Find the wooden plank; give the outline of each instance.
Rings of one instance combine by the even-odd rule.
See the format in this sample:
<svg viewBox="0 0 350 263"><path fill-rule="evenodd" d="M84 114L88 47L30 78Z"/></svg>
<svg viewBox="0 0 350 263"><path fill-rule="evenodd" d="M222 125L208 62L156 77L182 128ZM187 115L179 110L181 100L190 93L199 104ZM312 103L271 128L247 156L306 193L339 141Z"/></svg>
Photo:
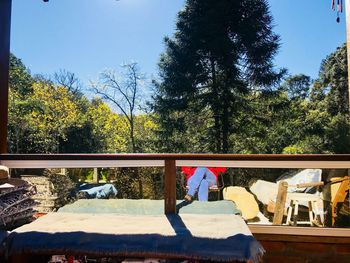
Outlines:
<svg viewBox="0 0 350 263"><path fill-rule="evenodd" d="M323 237L346 238L350 241L350 228L338 228L316 227L304 227L296 226L298 227L284 226L263 225L253 224L247 224L253 235L260 234L264 234L274 236L282 235L291 236L295 235L298 236L307 236L316 237L320 239Z"/></svg>
<svg viewBox="0 0 350 263"><path fill-rule="evenodd" d="M334 226L338 211L338 203L341 203L345 201L347 194L347 193L349 190L349 178L350 177L346 176L345 177L339 180L340 182L341 180L341 184L336 194L335 195L334 199L332 202L331 210L332 214L332 226ZM332 180L335 181L337 180Z"/></svg>
<svg viewBox="0 0 350 263"><path fill-rule="evenodd" d="M98 184L99 183L98 172L98 168L94 168L93 171L93 183Z"/></svg>
<svg viewBox="0 0 350 263"><path fill-rule="evenodd" d="M42 161L36 160L28 160L18 161L20 160L2 161L0 159L0 164L4 165L10 168L59 168L63 167L68 168L102 168L109 167L113 168L118 167L164 167L164 160L89 160L40 160Z"/></svg>
<svg viewBox="0 0 350 263"><path fill-rule="evenodd" d="M12 0L1 0L0 3L0 153L7 153L7 141L8 109L8 91L9 87L8 83L9 79L9 67L10 45L10 38L11 16L11 8Z"/></svg>
<svg viewBox="0 0 350 263"><path fill-rule="evenodd" d="M247 168L279 168L286 169L284 168L297 169L305 169L309 168L318 169L331 169L329 168L338 169L346 169L349 167L350 163L349 161L336 161L338 162L330 161L313 161L299 160L301 161L289 160L282 161L274 160L234 160L230 161L206 160L180 160L176 162L176 166L196 166L219 167Z"/></svg>
<svg viewBox="0 0 350 263"><path fill-rule="evenodd" d="M165 214L175 214L176 212L176 165L175 160L165 160L165 178L164 182L165 186L164 192L165 210Z"/></svg>
<svg viewBox="0 0 350 263"><path fill-rule="evenodd" d="M350 166L350 154L318 155L249 155L229 154L225 155L217 154L0 154L0 164L5 165L11 168L75 168L114 167L149 167L164 166L164 160L176 160L176 166L198 166L221 167L246 168L304 168L337 169L348 169Z"/></svg>
<svg viewBox="0 0 350 263"><path fill-rule="evenodd" d="M283 220L285 204L286 200L287 193L288 183L284 181L282 181L281 183L280 181L278 188L278 192L276 200L276 205L275 207L273 221L273 225L281 225Z"/></svg>
<svg viewBox="0 0 350 263"><path fill-rule="evenodd" d="M255 238L259 241L271 241L290 242L311 243L316 243L335 244L350 244L350 237L340 237L318 236L306 236L294 235L272 234L253 234Z"/></svg>
<svg viewBox="0 0 350 263"><path fill-rule="evenodd" d="M139 154L0 154L0 160L76 160L149 160L182 160L191 161L195 160L202 161L280 161L290 161L313 162L324 162L328 161L345 162L350 162L350 154L148 154L143 153Z"/></svg>

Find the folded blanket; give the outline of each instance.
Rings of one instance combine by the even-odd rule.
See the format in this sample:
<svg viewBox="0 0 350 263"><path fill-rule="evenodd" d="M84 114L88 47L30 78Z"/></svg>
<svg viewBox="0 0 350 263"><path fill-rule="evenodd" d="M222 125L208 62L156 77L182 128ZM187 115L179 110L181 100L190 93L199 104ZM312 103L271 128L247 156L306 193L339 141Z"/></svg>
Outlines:
<svg viewBox="0 0 350 263"><path fill-rule="evenodd" d="M122 199L96 200L98 199L82 199L58 209L58 212L87 213L114 213L119 214L142 215L164 215L164 200L150 200L142 199L138 200ZM222 201L204 202L194 201L190 203L178 200L177 203L177 210L179 214L240 214L240 212L237 208L234 202L226 200Z"/></svg>
<svg viewBox="0 0 350 263"><path fill-rule="evenodd" d="M111 198L115 197L117 194L117 190L113 184L93 185L85 184L80 186L78 191L79 195L83 194L82 196L86 198L96 198L98 199Z"/></svg>
<svg viewBox="0 0 350 263"><path fill-rule="evenodd" d="M106 214L72 213L50 213L29 224L16 229L8 236L8 248L10 254L27 253L72 254L84 254L94 256L139 257L154 257L159 258L163 257L183 259L220 261L225 262L239 260L243 261L258 262L264 252L263 248L254 238L241 216L231 214L211 215L185 214L175 215L119 215L111 213Z"/></svg>

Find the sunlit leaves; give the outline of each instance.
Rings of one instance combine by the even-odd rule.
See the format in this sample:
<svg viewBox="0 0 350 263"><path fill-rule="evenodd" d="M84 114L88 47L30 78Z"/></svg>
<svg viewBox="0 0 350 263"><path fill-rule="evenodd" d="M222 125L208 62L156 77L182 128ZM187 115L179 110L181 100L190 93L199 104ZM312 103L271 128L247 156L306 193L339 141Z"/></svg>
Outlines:
<svg viewBox="0 0 350 263"><path fill-rule="evenodd" d="M45 83L35 82L32 87L33 91L27 99L28 103L32 106L31 110L27 112L26 118L27 124L30 128L32 132L28 136L28 140L35 144L35 150L39 152L58 152L58 144L60 139L66 140L66 131L68 127L78 124L78 109L76 104L72 99L71 95L68 90L62 87L58 87Z"/></svg>

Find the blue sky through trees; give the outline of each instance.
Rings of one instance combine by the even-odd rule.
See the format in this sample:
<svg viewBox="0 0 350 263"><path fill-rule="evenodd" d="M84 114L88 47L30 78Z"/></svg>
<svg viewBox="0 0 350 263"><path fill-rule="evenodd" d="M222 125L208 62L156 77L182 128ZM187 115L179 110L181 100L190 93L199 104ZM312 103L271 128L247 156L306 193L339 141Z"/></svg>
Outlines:
<svg viewBox="0 0 350 263"><path fill-rule="evenodd" d="M185 0L52 0L48 3L38 0L13 0L11 51L28 66L33 74L41 74L48 75L63 69L73 72L86 83L97 78L99 72L107 68L117 68L120 64L136 60L139 64L142 72L146 73L148 78L157 74L157 64L160 54L164 49L163 39L166 35L171 36L175 29L176 14L184 5ZM309 75L313 78L317 77L321 61L338 46L345 42L345 14L340 15L340 24L336 23L336 13L331 10L331 0L268 0L274 18L275 30L281 37L281 47L275 61L276 67L285 67L293 74L303 73Z"/></svg>

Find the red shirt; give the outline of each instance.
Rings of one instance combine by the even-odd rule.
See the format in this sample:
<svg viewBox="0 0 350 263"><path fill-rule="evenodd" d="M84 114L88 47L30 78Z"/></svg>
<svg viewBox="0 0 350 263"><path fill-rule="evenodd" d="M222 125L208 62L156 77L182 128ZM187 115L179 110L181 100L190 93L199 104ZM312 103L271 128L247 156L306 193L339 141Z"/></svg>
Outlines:
<svg viewBox="0 0 350 263"><path fill-rule="evenodd" d="M181 167L181 171L186 174L186 182L192 176L197 168L198 167ZM226 168L222 167L205 167L207 168L216 176L216 180L218 181L218 177L219 173L223 173L226 172Z"/></svg>

